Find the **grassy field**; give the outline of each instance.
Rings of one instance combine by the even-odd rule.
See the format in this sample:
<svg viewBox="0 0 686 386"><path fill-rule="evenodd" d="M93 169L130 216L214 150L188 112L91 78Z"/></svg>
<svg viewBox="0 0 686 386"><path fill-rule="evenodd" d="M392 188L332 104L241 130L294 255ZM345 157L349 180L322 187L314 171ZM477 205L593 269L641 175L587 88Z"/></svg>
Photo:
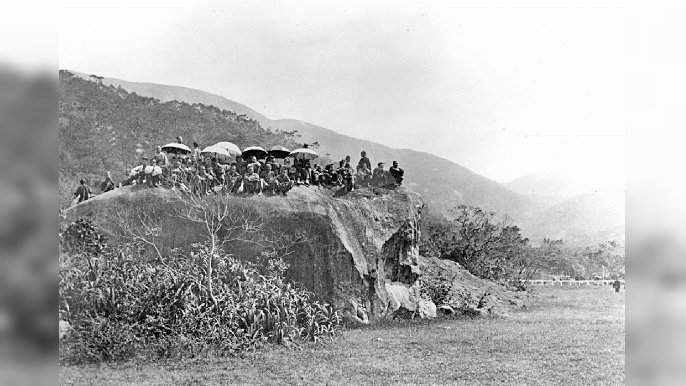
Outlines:
<svg viewBox="0 0 686 386"><path fill-rule="evenodd" d="M273 384L284 385L307 384L349 385L434 384L485 385L495 384L560 385L616 385L624 383L624 292L617 294L609 287L583 287L563 288L539 287L526 309L505 317L478 319L461 318L432 321L404 321L345 331L334 343L305 345L302 349L270 348L240 358L148 362L60 367L60 384L79 385L174 385Z"/></svg>

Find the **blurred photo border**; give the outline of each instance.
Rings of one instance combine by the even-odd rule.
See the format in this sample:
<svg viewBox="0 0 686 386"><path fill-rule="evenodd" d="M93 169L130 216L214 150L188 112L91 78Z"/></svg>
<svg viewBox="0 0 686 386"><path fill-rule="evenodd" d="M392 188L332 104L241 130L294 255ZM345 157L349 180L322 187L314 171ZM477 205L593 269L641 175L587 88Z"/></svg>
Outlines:
<svg viewBox="0 0 686 386"><path fill-rule="evenodd" d="M685 128L686 52L683 48L685 5L675 1L628 3L627 38L630 42L629 84L626 102L627 130L627 256L626 371L628 384L684 384L686 377L686 158ZM5 16L0 24L0 138L0 271L0 383L43 384L36 377L45 377L46 384L54 384L57 349L57 226L58 112L57 72L59 64L58 18L60 1L10 2L2 7Z"/></svg>

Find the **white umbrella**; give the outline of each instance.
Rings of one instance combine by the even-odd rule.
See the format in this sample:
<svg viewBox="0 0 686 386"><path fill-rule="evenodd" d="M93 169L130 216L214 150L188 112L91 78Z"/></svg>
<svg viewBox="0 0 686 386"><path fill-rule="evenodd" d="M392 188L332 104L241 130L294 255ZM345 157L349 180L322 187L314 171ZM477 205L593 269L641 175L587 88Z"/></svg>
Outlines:
<svg viewBox="0 0 686 386"><path fill-rule="evenodd" d="M211 145L202 150L201 153L202 155L206 155L210 156L214 158L220 158L222 157L231 158L231 155L228 150L220 146L215 145Z"/></svg>
<svg viewBox="0 0 686 386"><path fill-rule="evenodd" d="M290 152L289 157L292 157L299 160L310 160L318 158L319 156L316 152L308 148L300 148L294 150Z"/></svg>
<svg viewBox="0 0 686 386"><path fill-rule="evenodd" d="M219 142L214 145L218 146L223 148L227 150L230 155L233 156L241 155L242 153L239 147L231 142L225 142Z"/></svg>
<svg viewBox="0 0 686 386"><path fill-rule="evenodd" d="M168 153L181 154L189 154L191 153L191 149L187 146L183 144L177 143L170 143L163 146L162 145L162 150Z"/></svg>

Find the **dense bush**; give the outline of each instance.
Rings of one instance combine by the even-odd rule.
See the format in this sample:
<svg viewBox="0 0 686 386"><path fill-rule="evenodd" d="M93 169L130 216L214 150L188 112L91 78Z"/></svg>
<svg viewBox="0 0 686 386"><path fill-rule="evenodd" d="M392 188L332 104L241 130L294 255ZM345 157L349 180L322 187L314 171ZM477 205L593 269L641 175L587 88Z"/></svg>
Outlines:
<svg viewBox="0 0 686 386"><path fill-rule="evenodd" d="M422 242L420 246L420 254L455 261L477 277L502 283L514 284L517 289L524 290L523 280L538 278L542 275L563 275L580 279L591 279L603 272L607 272L609 277L623 277L625 270L624 246L612 241L584 248L565 247L563 241L544 239L541 245L533 246L527 238L523 237L519 228L505 220L500 220L495 213L485 211L477 207L465 205L459 205L451 211L452 220L429 215L422 215Z"/></svg>
<svg viewBox="0 0 686 386"><path fill-rule="evenodd" d="M206 272L209 250L206 246L195 244L188 254L177 253L164 264L142 260L126 253L107 251L98 255L75 255L62 253L59 290L60 316L71 324L69 337L60 343L60 359L65 362L92 362L127 359L135 356L178 357L194 356L201 353L226 354L232 355L256 348L268 342L289 344L300 341L317 341L335 336L341 317L331 306L316 299L313 294L284 281L282 277L284 264L273 256L264 255L265 266L272 268L268 273L259 272L255 265L240 261L222 252L215 253L213 258L212 293L208 292Z"/></svg>

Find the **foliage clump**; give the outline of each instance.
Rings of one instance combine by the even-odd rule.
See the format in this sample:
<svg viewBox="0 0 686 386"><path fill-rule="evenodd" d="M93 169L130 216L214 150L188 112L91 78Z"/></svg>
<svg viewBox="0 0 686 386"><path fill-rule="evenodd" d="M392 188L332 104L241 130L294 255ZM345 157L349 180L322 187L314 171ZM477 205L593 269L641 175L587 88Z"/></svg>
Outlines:
<svg viewBox="0 0 686 386"><path fill-rule="evenodd" d="M60 342L60 359L64 362L76 363L125 360L134 357L192 357L202 354L237 355L269 343L289 345L304 341L318 341L335 336L341 320L339 315L330 305L315 298L313 294L284 281L283 272L286 268L282 260L266 253L261 259L268 270L264 273L254 264L238 260L218 249L210 256L210 248L204 244L193 244L188 254L179 250L163 263L144 259L123 250L115 251L105 246L98 254L67 254L68 239L63 236L60 270L59 300L60 318L70 323L71 330L67 338ZM212 292L207 287L207 261L211 258L214 263L211 271ZM99 234L90 234L94 240L100 239Z"/></svg>
<svg viewBox="0 0 686 386"><path fill-rule="evenodd" d="M420 247L421 255L456 261L475 276L504 284L512 285L521 290L525 289L523 281L542 277L544 275L569 278L578 280L600 278L602 272L607 273L606 277L623 278L625 270L625 259L623 246L613 241L583 248L565 247L562 240L543 239L541 245L535 246L521 234L521 229L505 219L501 219L493 212L485 211L477 207L466 205L460 205L450 211L452 218L448 220L430 215L422 216L422 243Z"/></svg>

